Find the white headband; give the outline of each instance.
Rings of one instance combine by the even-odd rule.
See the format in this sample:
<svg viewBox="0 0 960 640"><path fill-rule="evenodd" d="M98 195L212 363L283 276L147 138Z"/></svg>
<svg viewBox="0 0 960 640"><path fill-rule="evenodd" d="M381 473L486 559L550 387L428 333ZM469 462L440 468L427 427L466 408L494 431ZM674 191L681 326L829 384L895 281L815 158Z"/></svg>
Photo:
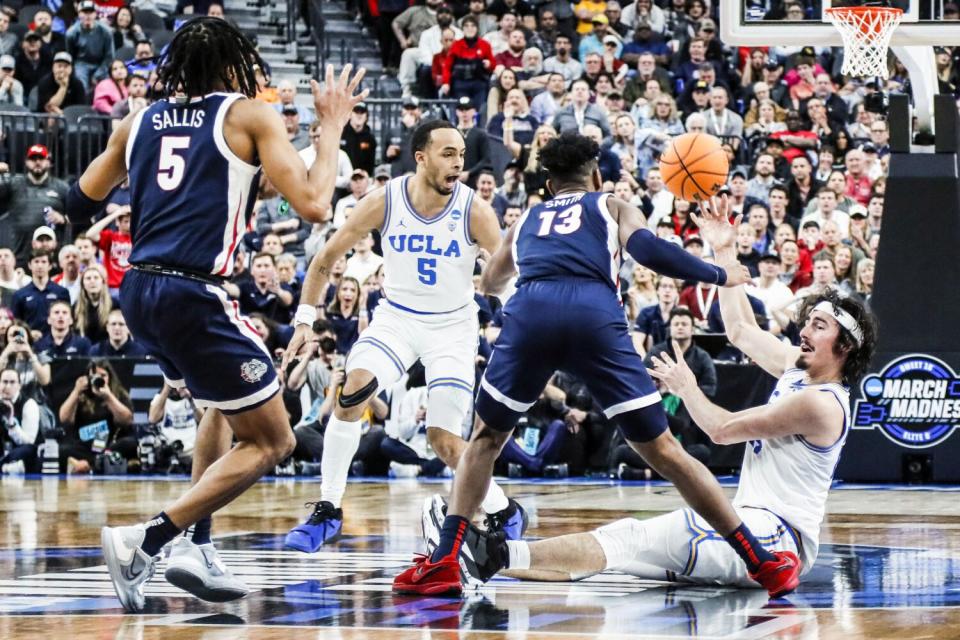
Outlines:
<svg viewBox="0 0 960 640"><path fill-rule="evenodd" d="M814 307L812 311L819 311L831 315L838 323L842 327L849 331L853 336L858 347L862 345L863 339L863 334L862 329L852 315L840 307L833 304L827 300L823 300Z"/></svg>

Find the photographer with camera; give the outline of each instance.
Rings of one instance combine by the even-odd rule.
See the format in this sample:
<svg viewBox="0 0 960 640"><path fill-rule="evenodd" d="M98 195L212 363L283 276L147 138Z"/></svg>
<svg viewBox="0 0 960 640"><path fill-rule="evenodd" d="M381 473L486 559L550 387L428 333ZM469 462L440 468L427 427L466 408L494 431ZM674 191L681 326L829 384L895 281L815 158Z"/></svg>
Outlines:
<svg viewBox="0 0 960 640"><path fill-rule="evenodd" d="M344 367L345 357L336 352L337 339L332 325L328 320L320 319L313 323L313 337L308 343L310 347L289 371L287 375L287 388L292 391L299 391L305 383L309 386L312 399L311 407L294 428L297 445L293 455L296 460L320 461L323 453L325 424L331 414L345 379ZM372 474L382 469L385 473L386 460L380 453L380 444L385 435L382 427L373 423L382 420L390 413L387 404L378 397L373 397L362 418L363 425L361 439L354 457L354 471Z"/></svg>
<svg viewBox="0 0 960 640"><path fill-rule="evenodd" d="M204 412L195 405L191 393L187 388L175 389L165 383L151 401L148 413L148 421L152 424L158 426L164 442L177 457L180 465L185 469L189 470L192 464L192 455L197 435L197 429Z"/></svg>
<svg viewBox="0 0 960 640"><path fill-rule="evenodd" d="M104 360L91 360L85 374L77 378L73 389L59 409L59 419L66 432L65 440L60 445L60 460L61 472L76 473L90 473L98 455L111 451L117 453L131 465L139 466L136 436L130 428L133 421L132 404L128 393L122 386L110 364Z"/></svg>
<svg viewBox="0 0 960 640"><path fill-rule="evenodd" d="M294 429L297 444L294 454L295 459L307 461L320 460L323 448L323 425L333 410L337 390L343 383L345 377L343 369L344 357L336 353L336 335L331 324L327 320L319 319L312 325L313 337L308 343L308 347L287 374L287 387L290 391L299 392L306 383L310 389L311 406Z"/></svg>
<svg viewBox="0 0 960 640"><path fill-rule="evenodd" d="M50 359L43 355L38 355L32 348L33 338L29 327L25 322L17 320L6 329L6 345L0 353L0 370L13 367L19 374L22 387L21 391L24 396L43 401L42 388L51 382L51 374Z"/></svg>
<svg viewBox="0 0 960 640"><path fill-rule="evenodd" d="M14 369L3 369L0 373L0 434L3 444L3 456L0 460L0 468L3 474L28 472L33 473L38 471L37 444L40 434L40 408L36 401L23 395L20 374Z"/></svg>

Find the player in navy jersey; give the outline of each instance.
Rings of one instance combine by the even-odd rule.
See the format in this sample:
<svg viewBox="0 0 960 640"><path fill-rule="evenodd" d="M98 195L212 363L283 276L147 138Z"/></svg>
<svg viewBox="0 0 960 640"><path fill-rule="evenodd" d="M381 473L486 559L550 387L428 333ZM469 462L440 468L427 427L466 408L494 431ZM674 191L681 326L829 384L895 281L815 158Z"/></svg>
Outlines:
<svg viewBox="0 0 960 640"><path fill-rule="evenodd" d="M124 609L136 612L144 607L143 585L153 575L158 552L188 526L197 526L174 544L165 578L202 598L221 602L243 596L247 590L221 564L209 539L211 514L238 496L293 451L295 445L271 357L256 332L220 285L233 273L235 252L250 218L261 169L298 212L312 223L329 219L335 176L340 131L366 92L354 95L364 72L352 76L349 64L335 81L332 68L326 68L326 85L312 84L317 117L326 124L317 161L308 170L288 140L282 120L269 105L255 100L257 66L263 64L250 41L225 21L203 17L189 21L177 31L157 71L165 98L123 120L111 137L105 151L94 160L68 195L68 210L83 219L100 208L112 190L129 174L132 215L132 267L121 284L121 305L132 334L156 361L171 388L189 388L197 406L208 408L198 432L194 462L194 485L178 500L144 524L102 529L101 540L110 576ZM238 443L230 449L231 429Z"/></svg>
<svg viewBox="0 0 960 640"><path fill-rule="evenodd" d="M709 470L686 453L669 431L660 396L630 338L616 280L623 248L639 263L665 275L732 287L750 280L747 269L732 259L717 267L702 261L673 244L656 238L647 228L645 217L637 208L608 194L595 193L603 185L597 162L600 147L593 141L572 131L552 140L541 151L540 159L549 176L547 185L554 198L527 210L511 230L482 275L481 290L499 295L518 271L517 289L504 308L504 326L481 382L476 408L480 423L460 461L437 549L395 578L394 591L425 595L462 591L459 555L470 525L469 520L490 480L493 465L520 416L534 404L555 369L564 369L582 378L609 418L616 423L629 443L659 474L673 482L688 503L726 539L746 563L751 576L776 596L790 591L798 584L799 564L796 557L779 551L776 556L762 546L739 518Z"/></svg>

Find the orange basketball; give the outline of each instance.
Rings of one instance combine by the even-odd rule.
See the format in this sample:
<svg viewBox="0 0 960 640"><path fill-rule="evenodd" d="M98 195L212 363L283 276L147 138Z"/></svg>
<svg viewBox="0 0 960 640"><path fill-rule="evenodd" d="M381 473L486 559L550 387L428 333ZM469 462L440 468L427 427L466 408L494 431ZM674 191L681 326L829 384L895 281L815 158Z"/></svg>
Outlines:
<svg viewBox="0 0 960 640"><path fill-rule="evenodd" d="M728 159L719 139L711 135L703 133L687 133L676 137L670 142L661 156L659 164L665 186L677 197L690 201L697 201L714 195L726 182L729 169Z"/></svg>

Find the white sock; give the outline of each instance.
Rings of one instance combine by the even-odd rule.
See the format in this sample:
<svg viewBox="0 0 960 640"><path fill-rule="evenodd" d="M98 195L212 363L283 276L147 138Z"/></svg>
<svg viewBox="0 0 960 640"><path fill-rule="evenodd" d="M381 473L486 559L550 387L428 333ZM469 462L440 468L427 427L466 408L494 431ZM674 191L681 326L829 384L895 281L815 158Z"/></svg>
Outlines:
<svg viewBox="0 0 960 640"><path fill-rule="evenodd" d="M485 513L490 514L496 513L505 509L509 506L509 501L501 487L491 478L487 493L481 505L481 507Z"/></svg>
<svg viewBox="0 0 960 640"><path fill-rule="evenodd" d="M530 548L528 543L524 541L507 540L507 544L509 553L508 568L512 570L526 570L530 568L531 560Z"/></svg>
<svg viewBox="0 0 960 640"><path fill-rule="evenodd" d="M353 457L357 450L361 436L361 421L347 421L339 419L331 414L324 435L324 443L321 461L321 500L330 502L338 509L341 505L341 501L346 488L347 478Z"/></svg>

